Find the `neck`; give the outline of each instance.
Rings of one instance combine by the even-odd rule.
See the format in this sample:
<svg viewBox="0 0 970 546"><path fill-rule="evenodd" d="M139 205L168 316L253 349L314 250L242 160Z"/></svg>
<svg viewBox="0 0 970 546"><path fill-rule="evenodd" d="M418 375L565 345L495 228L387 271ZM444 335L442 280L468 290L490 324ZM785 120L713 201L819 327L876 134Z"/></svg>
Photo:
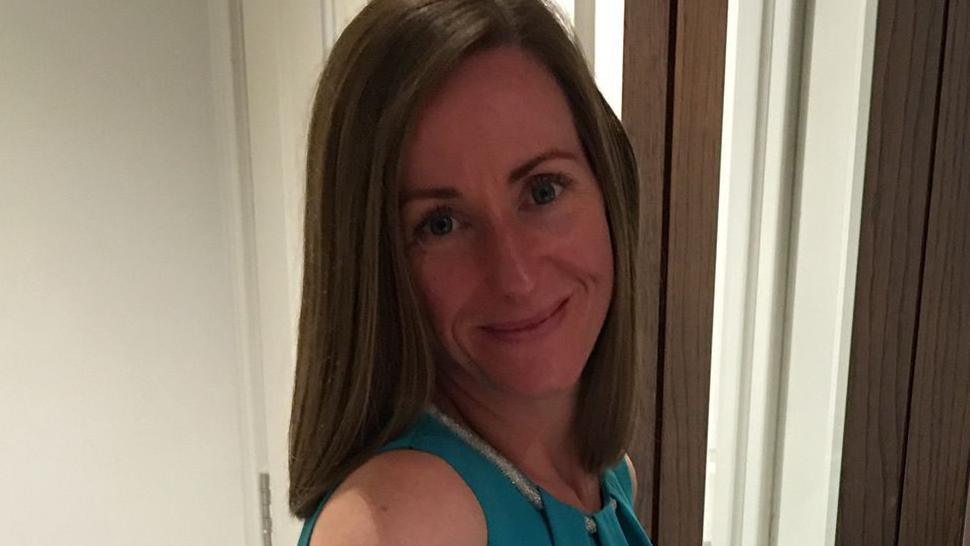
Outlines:
<svg viewBox="0 0 970 546"><path fill-rule="evenodd" d="M462 385L441 377L435 403L441 411L482 438L534 482L560 500L587 512L598 510L600 506L599 483L598 477L588 472L582 465L574 431L576 400L575 392L538 400L495 393L482 393L480 389L463 389Z"/></svg>

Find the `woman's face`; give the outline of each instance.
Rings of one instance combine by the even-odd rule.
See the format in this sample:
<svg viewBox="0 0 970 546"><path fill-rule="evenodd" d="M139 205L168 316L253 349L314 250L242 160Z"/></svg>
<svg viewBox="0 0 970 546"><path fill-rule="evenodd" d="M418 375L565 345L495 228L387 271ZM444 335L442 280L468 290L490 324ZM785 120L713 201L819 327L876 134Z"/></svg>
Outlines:
<svg viewBox="0 0 970 546"><path fill-rule="evenodd" d="M413 278L448 357L439 370L467 388L538 398L573 392L601 329L611 299L613 283L613 256L601 191L584 154L564 95L547 69L520 50L507 47L490 50L465 60L423 108L407 153L400 200L404 237Z"/></svg>

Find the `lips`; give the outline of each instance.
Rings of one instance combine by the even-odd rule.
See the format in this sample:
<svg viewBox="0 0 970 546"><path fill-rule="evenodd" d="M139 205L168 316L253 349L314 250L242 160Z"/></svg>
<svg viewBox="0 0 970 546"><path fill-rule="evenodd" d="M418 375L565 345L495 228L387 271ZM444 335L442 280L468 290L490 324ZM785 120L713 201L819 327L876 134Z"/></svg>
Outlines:
<svg viewBox="0 0 970 546"><path fill-rule="evenodd" d="M512 334L529 331L541 325L558 312L566 302L566 298L549 307L526 318L521 320L499 323L494 323L483 327L483 329L492 333L501 334Z"/></svg>

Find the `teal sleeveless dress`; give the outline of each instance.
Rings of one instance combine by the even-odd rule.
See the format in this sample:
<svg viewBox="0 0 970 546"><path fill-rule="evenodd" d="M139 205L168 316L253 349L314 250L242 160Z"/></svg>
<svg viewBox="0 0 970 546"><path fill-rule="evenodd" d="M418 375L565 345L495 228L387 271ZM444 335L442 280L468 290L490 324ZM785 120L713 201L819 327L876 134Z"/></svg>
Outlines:
<svg viewBox="0 0 970 546"><path fill-rule="evenodd" d="M443 422L429 413L423 413L415 424L399 437L385 445L379 452L401 449L414 449L432 454L446 461L468 485L476 497L483 511L487 526L488 546L653 546L633 512L631 477L624 461L604 472L601 480L602 510L588 515L560 501L538 487L542 508L536 508L500 468ZM313 527L330 494L326 494L314 514L305 521L298 546L308 546Z"/></svg>

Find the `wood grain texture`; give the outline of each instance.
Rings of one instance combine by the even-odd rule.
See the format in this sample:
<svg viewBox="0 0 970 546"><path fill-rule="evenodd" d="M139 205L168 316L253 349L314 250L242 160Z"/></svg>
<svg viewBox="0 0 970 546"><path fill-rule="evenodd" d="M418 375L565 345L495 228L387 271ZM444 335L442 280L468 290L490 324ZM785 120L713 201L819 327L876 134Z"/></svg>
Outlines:
<svg viewBox="0 0 970 546"><path fill-rule="evenodd" d="M626 3L624 58L624 121L638 160L641 185L641 264L644 275L640 295L647 313L642 340L646 351L644 371L648 381L642 433L632 452L640 477L639 517L655 542L667 546L700 544L702 538L718 190L727 11L725 0L643 0Z"/></svg>
<svg viewBox="0 0 970 546"><path fill-rule="evenodd" d="M640 210L640 280L639 294L644 312L641 345L644 349L642 408L638 433L630 453L638 472L639 492L636 507L638 517L651 537L656 537L656 451L658 368L660 360L659 341L661 333L662 313L661 293L665 280L665 267L662 262L665 243L664 215L665 199L665 158L667 154L667 91L669 15L668 0L646 0L639 2L626 2L625 9L623 103L623 120L637 158L641 189Z"/></svg>
<svg viewBox="0 0 970 546"><path fill-rule="evenodd" d="M945 0L882 0L878 11L867 156L860 235L855 306L849 374L836 545L895 546L906 437L911 376L919 300L924 238L930 182L941 51L943 44Z"/></svg>
<svg viewBox="0 0 970 546"><path fill-rule="evenodd" d="M709 399L717 221L727 13L727 0L679 0L676 6L676 29L671 144L667 265L666 305L659 471L659 510L657 542L666 546L695 546L702 543Z"/></svg>
<svg viewBox="0 0 970 546"><path fill-rule="evenodd" d="M966 501L970 454L970 220L966 217L970 209L970 0L950 0L941 84L939 115L925 256L923 288L913 381L910 424L900 518L899 544L931 544L935 546L958 546L962 544L967 505Z"/></svg>

